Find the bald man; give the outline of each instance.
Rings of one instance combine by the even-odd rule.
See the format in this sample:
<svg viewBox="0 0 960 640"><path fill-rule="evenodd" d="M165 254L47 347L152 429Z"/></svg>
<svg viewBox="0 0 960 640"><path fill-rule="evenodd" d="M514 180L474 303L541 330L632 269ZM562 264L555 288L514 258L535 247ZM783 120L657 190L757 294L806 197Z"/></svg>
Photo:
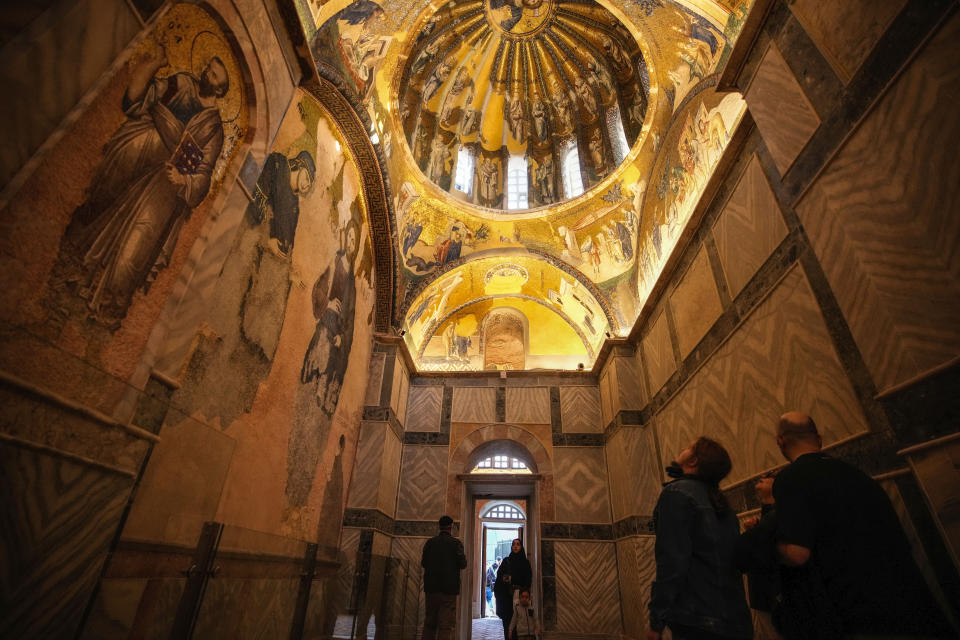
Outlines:
<svg viewBox="0 0 960 640"><path fill-rule="evenodd" d="M910 547L887 495L877 483L856 468L821 452L822 440L812 417L794 410L779 418L776 440L781 452L791 463L778 474L772 488L777 509L776 548L783 566L784 610L780 618L785 637L859 637L938 638L952 635L913 559Z"/></svg>

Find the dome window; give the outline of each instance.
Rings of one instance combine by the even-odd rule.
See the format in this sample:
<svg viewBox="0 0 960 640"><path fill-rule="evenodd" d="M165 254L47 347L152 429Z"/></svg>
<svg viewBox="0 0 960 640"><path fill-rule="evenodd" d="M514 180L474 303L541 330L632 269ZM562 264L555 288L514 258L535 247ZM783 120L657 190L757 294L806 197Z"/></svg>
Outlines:
<svg viewBox="0 0 960 640"><path fill-rule="evenodd" d="M528 194L527 163L525 157L517 155L511 155L508 161L507 184L507 209L526 209L528 206Z"/></svg>
<svg viewBox="0 0 960 640"><path fill-rule="evenodd" d="M568 199L581 195L584 191L583 183L580 166L578 147L576 139L572 139L567 142L563 155L562 163L563 183L565 197Z"/></svg>
<svg viewBox="0 0 960 640"><path fill-rule="evenodd" d="M472 195L473 180L475 159L473 153L469 148L461 146L458 151L455 181L455 189L468 195Z"/></svg>

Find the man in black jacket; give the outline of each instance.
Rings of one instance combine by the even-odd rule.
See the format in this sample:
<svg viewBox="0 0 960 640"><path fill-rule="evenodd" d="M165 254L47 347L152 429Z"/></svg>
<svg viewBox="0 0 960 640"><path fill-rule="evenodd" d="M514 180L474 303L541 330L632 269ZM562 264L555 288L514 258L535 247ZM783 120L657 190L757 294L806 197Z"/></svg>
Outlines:
<svg viewBox="0 0 960 640"><path fill-rule="evenodd" d="M426 542L423 548L421 564L424 569L423 583L425 595L425 616L422 640L452 640L456 617L456 602L460 589L460 572L467 564L462 542L451 534L453 522L451 517L444 515L439 520L439 534Z"/></svg>

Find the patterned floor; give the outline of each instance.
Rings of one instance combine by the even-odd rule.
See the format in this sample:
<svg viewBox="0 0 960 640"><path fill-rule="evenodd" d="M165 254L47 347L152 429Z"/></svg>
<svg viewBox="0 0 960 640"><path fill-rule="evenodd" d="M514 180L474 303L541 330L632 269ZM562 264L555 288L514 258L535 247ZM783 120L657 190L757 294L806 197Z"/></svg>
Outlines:
<svg viewBox="0 0 960 640"><path fill-rule="evenodd" d="M472 620L472 633L471 640L503 640L503 627L499 618L493 617L477 618Z"/></svg>

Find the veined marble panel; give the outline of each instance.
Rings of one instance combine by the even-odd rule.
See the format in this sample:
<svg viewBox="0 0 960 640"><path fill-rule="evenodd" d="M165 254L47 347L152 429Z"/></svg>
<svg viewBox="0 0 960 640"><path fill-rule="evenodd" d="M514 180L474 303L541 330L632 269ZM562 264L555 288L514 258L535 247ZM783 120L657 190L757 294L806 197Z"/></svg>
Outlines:
<svg viewBox="0 0 960 640"><path fill-rule="evenodd" d="M908 457L928 502L956 566L960 571L960 512L955 505L960 504L960 440L953 440L943 445L923 450Z"/></svg>
<svg viewBox="0 0 960 640"><path fill-rule="evenodd" d="M0 635L6 638L48 638L73 637L98 579L132 487L132 478L0 441L0 503L3 507L0 517L0 584L4 585L0 602Z"/></svg>
<svg viewBox="0 0 960 640"><path fill-rule="evenodd" d="M550 424L551 420L550 413L549 387L507 387L506 392L506 422L516 424Z"/></svg>
<svg viewBox="0 0 960 640"><path fill-rule="evenodd" d="M408 570L408 577L404 607L403 638L420 638L419 628L420 630L424 617L424 595L422 589L422 571L419 570L423 546L428 538L408 537L394 538L391 555L406 562Z"/></svg>
<svg viewBox="0 0 960 640"><path fill-rule="evenodd" d="M623 609L624 634L629 637L642 638L646 630L649 617L648 610L651 586L656 576L656 569L654 553L655 536L637 536L617 541L616 546L621 599L624 604Z"/></svg>
<svg viewBox="0 0 960 640"><path fill-rule="evenodd" d="M371 356L370 370L367 389L365 396L365 405L370 406L379 406L386 358L386 354L374 352Z"/></svg>
<svg viewBox="0 0 960 640"><path fill-rule="evenodd" d="M621 634L620 595L618 581L616 547L612 542L579 542L557 541L554 544L555 552L557 631L565 633L600 634Z"/></svg>
<svg viewBox="0 0 960 640"><path fill-rule="evenodd" d="M845 0L841 2L823 2L819 0L798 0L789 5L792 11L841 79L847 84L873 49L876 43L905 4L905 0Z"/></svg>
<svg viewBox="0 0 960 640"><path fill-rule="evenodd" d="M406 445L403 450L400 478L400 486L397 504L397 519L410 520L437 520L443 513L446 490L447 462L447 447Z"/></svg>
<svg viewBox="0 0 960 640"><path fill-rule="evenodd" d="M394 364L393 381L393 386L391 398L391 406L394 410L395 414L398 418L406 416L407 410L406 411L408 397L409 381L408 373L401 359L397 357Z"/></svg>
<svg viewBox="0 0 960 640"><path fill-rule="evenodd" d="M600 396L598 387L574 386L559 388L561 407L561 414L562 432L567 433L593 433L602 432L605 426L601 415Z"/></svg>
<svg viewBox="0 0 960 640"><path fill-rule="evenodd" d="M414 386L409 388L406 420L404 426L407 431L426 432L440 432L443 386Z"/></svg>
<svg viewBox="0 0 960 640"><path fill-rule="evenodd" d="M348 607L354 584L358 551L361 534L361 530L353 527L342 527L338 558L342 564L337 572L335 586L336 592L334 606L339 610L344 610Z"/></svg>
<svg viewBox="0 0 960 640"><path fill-rule="evenodd" d="M616 371L616 390L612 401L614 413L624 410L638 410L643 407L647 399L645 389L642 383L639 360L635 357L616 356L610 359L611 365Z"/></svg>
<svg viewBox="0 0 960 640"><path fill-rule="evenodd" d="M960 158L950 142L960 140L960 122L955 113L956 88L960 82L960 17L955 13L916 56L825 169L796 208L855 339L880 391L912 378L956 357L960 350L960 192Z"/></svg>
<svg viewBox="0 0 960 640"><path fill-rule="evenodd" d="M594 447L559 447L554 450L555 471L556 513L557 521L577 523L585 522L596 523L610 523L610 511L606 465L603 449Z"/></svg>
<svg viewBox="0 0 960 640"><path fill-rule="evenodd" d="M736 297L787 234L787 229L775 197L770 187L758 158L754 155L739 180L736 187L724 206L712 229L713 234L731 297Z"/></svg>
<svg viewBox="0 0 960 640"><path fill-rule="evenodd" d="M654 396L676 370L677 365L672 346L665 308L653 323L650 332L640 341L650 385L650 391Z"/></svg>
<svg viewBox="0 0 960 640"><path fill-rule="evenodd" d="M600 374L599 382L599 386L601 398L601 414L604 427L610 423L614 416L614 399L616 383L616 370L610 367L605 367Z"/></svg>
<svg viewBox="0 0 960 640"><path fill-rule="evenodd" d="M492 423L496 421L496 389L491 387L457 387L453 390L451 422L486 423Z"/></svg>
<svg viewBox="0 0 960 640"><path fill-rule="evenodd" d="M670 295L669 301L674 317L678 343L680 349L681 357L686 358L724 311L705 247L701 246L695 257Z"/></svg>
<svg viewBox="0 0 960 640"><path fill-rule="evenodd" d="M380 480L380 486L378 492L378 509L392 518L395 515L400 474L402 451L402 443L392 429L387 429L385 433Z"/></svg>
<svg viewBox="0 0 960 640"><path fill-rule="evenodd" d="M746 102L760 132L781 174L785 174L820 124L819 118L776 45L771 42L763 56L759 66L745 93Z"/></svg>
<svg viewBox="0 0 960 640"><path fill-rule="evenodd" d="M388 423L365 421L361 425L353 472L350 481L347 506L351 508L374 508L378 506L378 492L381 482L381 474L384 463L383 458L384 442L388 431L392 434Z"/></svg>
<svg viewBox="0 0 960 640"><path fill-rule="evenodd" d="M204 639L217 640L223 638L283 638L288 636L297 599L300 580L296 578L272 579L247 579L219 576L214 580L208 580L192 637L200 640Z"/></svg>
<svg viewBox="0 0 960 640"><path fill-rule="evenodd" d="M869 429L853 389L840 364L810 285L800 267L794 267L742 325L671 400L657 416L655 424L661 446L662 463L666 464L688 444L702 435L714 438L726 447L732 459L733 469L724 486L783 463L783 459L775 442L775 427L780 414L794 409L808 412L817 421L825 446Z"/></svg>
<svg viewBox="0 0 960 640"><path fill-rule="evenodd" d="M609 477L613 522L632 515L652 515L661 486L660 461L656 452L653 427L648 426L643 428L624 427L617 431L609 440L606 446L606 458Z"/></svg>

